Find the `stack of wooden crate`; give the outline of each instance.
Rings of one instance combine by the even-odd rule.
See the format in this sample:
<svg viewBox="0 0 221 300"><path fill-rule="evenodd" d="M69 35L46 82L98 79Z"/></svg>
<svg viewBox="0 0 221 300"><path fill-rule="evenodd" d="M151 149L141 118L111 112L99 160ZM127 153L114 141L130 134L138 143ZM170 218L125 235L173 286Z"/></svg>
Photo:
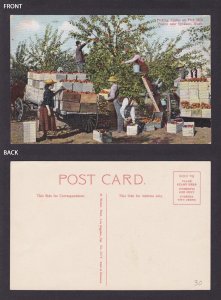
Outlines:
<svg viewBox="0 0 221 300"><path fill-rule="evenodd" d="M192 81L192 79L180 82L179 86L180 90L180 99L181 107L180 105L181 116L186 117L209 117L211 114L211 109L209 108L210 104L211 100L210 98L211 88L210 81L206 79L203 79L197 78L197 81ZM205 108L205 104L207 104L208 108Z"/></svg>
<svg viewBox="0 0 221 300"><path fill-rule="evenodd" d="M73 112L77 112L88 113L88 112L95 113L97 112L97 94L93 93L81 93L73 91L68 90L64 90L56 96L55 101L55 108L61 111Z"/></svg>

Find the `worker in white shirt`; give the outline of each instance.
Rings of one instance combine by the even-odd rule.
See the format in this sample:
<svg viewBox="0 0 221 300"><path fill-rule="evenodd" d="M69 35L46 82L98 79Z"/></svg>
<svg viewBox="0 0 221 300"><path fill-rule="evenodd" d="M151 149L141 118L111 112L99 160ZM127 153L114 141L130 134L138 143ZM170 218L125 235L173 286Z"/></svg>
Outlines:
<svg viewBox="0 0 221 300"><path fill-rule="evenodd" d="M108 101L112 101L117 115L117 130L119 134L122 130L123 131L124 120L122 117L120 112L121 104L119 100L119 86L117 82L118 82L118 78L116 76L112 76L107 80L112 84L111 87L110 92L107 99Z"/></svg>
<svg viewBox="0 0 221 300"><path fill-rule="evenodd" d="M120 109L120 113L124 121L125 126L130 120L132 120L132 123L135 124L135 106L137 106L137 102L133 99L131 98L125 97L122 102L121 108Z"/></svg>

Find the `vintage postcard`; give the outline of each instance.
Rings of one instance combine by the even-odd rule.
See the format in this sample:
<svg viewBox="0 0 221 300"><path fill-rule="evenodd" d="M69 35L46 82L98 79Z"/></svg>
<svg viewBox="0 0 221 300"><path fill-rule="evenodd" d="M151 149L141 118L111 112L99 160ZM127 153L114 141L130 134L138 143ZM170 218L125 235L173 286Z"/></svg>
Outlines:
<svg viewBox="0 0 221 300"><path fill-rule="evenodd" d="M41 162L15 161L11 163L10 202L10 290L210 290L211 243L210 239L211 209L211 166L209 161L189 162L185 161L167 162L160 161L152 162L143 161L75 162Z"/></svg>
<svg viewBox="0 0 221 300"><path fill-rule="evenodd" d="M101 144L105 143L124 144L211 144L211 38L210 15L10 15L10 38L11 116L11 144Z"/></svg>

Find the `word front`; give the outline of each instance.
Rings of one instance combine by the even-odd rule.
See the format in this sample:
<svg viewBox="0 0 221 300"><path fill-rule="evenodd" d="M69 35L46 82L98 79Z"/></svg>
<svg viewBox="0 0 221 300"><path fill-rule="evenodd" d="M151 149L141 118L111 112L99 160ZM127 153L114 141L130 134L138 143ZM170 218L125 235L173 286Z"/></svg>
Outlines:
<svg viewBox="0 0 221 300"><path fill-rule="evenodd" d="M4 9L21 9L22 8L22 4L10 3L5 3L4 5Z"/></svg>

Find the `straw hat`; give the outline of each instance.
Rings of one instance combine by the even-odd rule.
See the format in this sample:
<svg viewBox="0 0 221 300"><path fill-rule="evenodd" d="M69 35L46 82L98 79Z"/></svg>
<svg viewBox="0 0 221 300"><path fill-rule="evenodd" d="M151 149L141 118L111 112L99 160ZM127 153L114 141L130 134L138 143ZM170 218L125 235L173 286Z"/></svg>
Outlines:
<svg viewBox="0 0 221 300"><path fill-rule="evenodd" d="M47 79L49 80L45 80L44 83L48 85L51 85L57 82L52 80L53 79Z"/></svg>
<svg viewBox="0 0 221 300"><path fill-rule="evenodd" d="M110 82L117 82L118 80L119 79L115 76L109 76L111 77L107 80Z"/></svg>

